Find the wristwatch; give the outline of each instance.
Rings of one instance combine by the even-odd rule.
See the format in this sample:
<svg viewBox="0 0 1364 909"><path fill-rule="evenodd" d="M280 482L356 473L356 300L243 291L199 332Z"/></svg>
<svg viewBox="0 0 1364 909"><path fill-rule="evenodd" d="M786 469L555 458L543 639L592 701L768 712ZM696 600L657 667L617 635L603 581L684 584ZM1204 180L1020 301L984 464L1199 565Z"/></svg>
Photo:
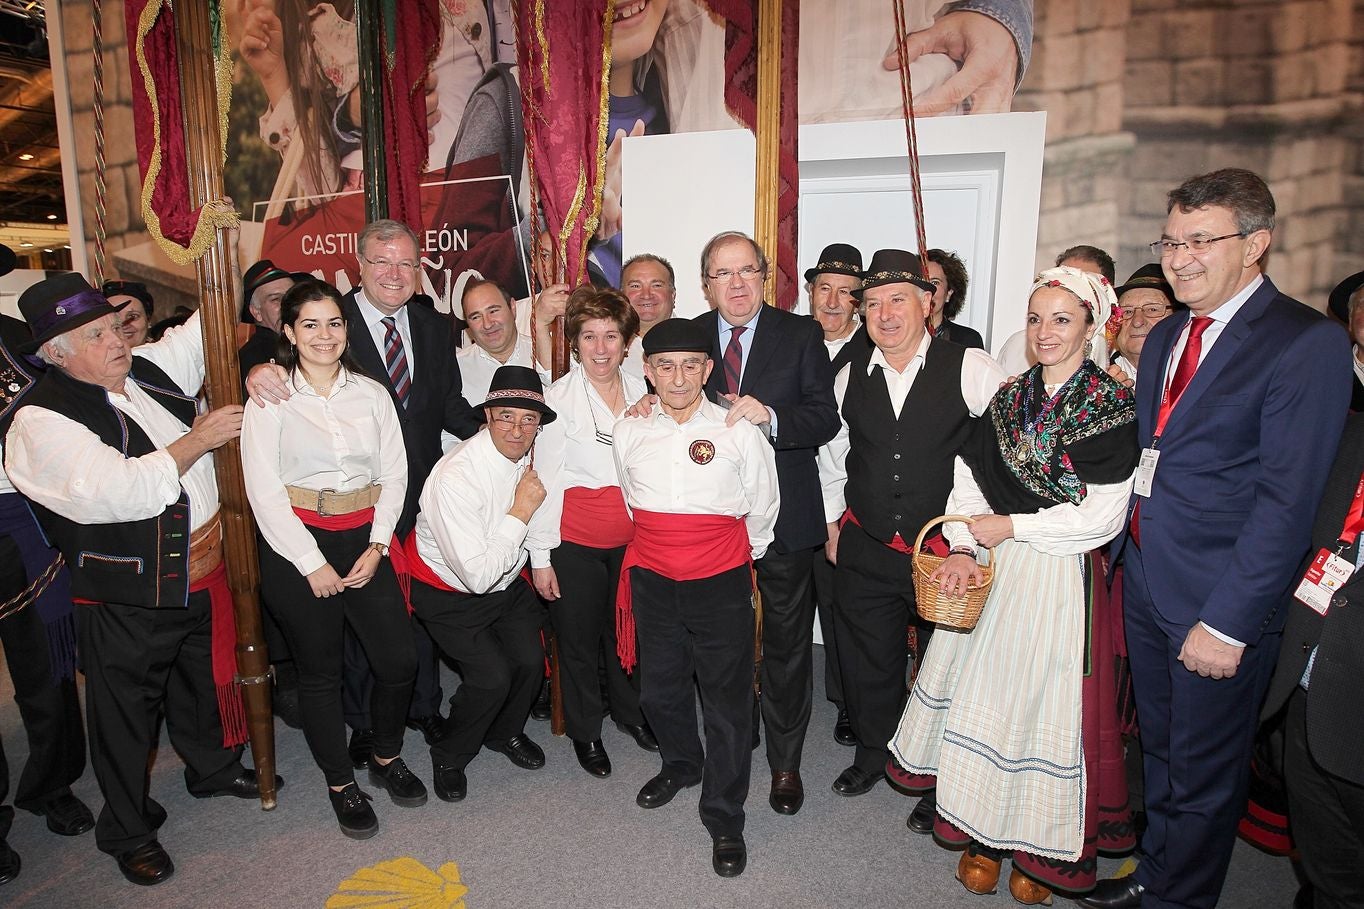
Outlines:
<svg viewBox="0 0 1364 909"><path fill-rule="evenodd" d="M389 550L389 546L380 542L372 542L368 547L378 552L381 557L387 557Z"/></svg>

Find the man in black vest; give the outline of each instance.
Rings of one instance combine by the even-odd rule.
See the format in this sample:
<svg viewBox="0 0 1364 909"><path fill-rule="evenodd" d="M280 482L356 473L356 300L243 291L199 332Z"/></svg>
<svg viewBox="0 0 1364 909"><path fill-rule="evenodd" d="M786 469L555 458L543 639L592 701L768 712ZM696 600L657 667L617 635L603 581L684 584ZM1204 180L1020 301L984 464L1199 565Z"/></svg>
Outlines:
<svg viewBox="0 0 1364 909"><path fill-rule="evenodd" d="M5 471L17 489L28 497L43 529L65 557L77 606L76 626L85 674L90 756L105 802L95 827L98 848L116 857L121 870L132 883L152 886L172 876L173 863L156 838L167 813L149 795L148 764L156 745L157 718L163 705L171 741L184 760L187 786L194 796L258 797L256 773L241 766L237 744L244 740L244 719L233 681L231 594L227 589L212 451L240 433L242 407L229 405L198 416L195 398L204 377L203 348L197 314L158 343L141 346L134 358L118 328L120 312L78 274L64 274L36 284L22 294L18 304L34 335L24 352L36 351L51 366L20 404L5 439Z"/></svg>
<svg viewBox="0 0 1364 909"><path fill-rule="evenodd" d="M483 421L464 398L451 323L447 318L421 305L408 305L419 290L421 271L420 244L412 229L397 220L383 219L367 224L356 239L361 287L345 295L343 305L350 328L349 351L366 374L388 388L396 406L404 438L409 469L407 500L395 531L402 539L414 528L420 492L433 466L441 458L441 429L463 440L477 433ZM343 695L346 721L354 731L349 752L357 769L366 766L372 749L367 703L371 678L367 659L352 635L347 635ZM418 652L418 672L407 726L421 731L431 745L445 726L440 712L442 696L436 647L419 623L411 622ZM255 368L246 382L249 396L275 402L288 397L287 377L280 367L267 365Z"/></svg>
<svg viewBox="0 0 1364 909"><path fill-rule="evenodd" d="M781 503L773 544L755 566L763 610L761 688L761 710L772 782L769 804L778 814L795 814L803 803L803 784L799 772L804 740L812 705L812 659L814 608L811 567L814 553L824 538L816 461L817 449L831 438L838 427L832 392L832 370L817 323L763 304L763 288L768 261L756 242L741 232L724 232L711 239L703 250L701 263L705 294L714 310L693 320L712 338L714 367L704 389L710 398L729 408L728 425L743 418L760 427L774 448Z"/></svg>
<svg viewBox="0 0 1364 909"><path fill-rule="evenodd" d="M839 434L820 451L819 462L827 524L827 557L837 565L835 623L845 701L857 741L855 762L834 781L832 790L847 797L864 794L882 777L888 756L886 744L894 733L906 692L906 630L916 617L909 550L923 524L942 514L953 482L953 461L969 430L971 419L984 413L1006 375L986 353L931 336L926 329L934 292L917 254L891 249L876 252L855 295L861 303L864 323L875 347L856 356L838 372L834 386L842 424ZM916 808L909 825L918 832L931 832L934 803L931 794Z"/></svg>

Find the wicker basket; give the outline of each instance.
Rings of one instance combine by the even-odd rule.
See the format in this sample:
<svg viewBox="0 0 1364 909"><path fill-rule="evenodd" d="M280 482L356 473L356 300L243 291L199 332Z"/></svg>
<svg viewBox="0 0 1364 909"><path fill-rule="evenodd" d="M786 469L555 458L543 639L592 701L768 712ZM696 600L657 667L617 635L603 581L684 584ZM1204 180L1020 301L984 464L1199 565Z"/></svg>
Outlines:
<svg viewBox="0 0 1364 909"><path fill-rule="evenodd" d="M936 583L929 580L934 571L944 562L945 558L921 551L921 546L930 529L943 522L956 521L971 523L971 517L956 515L944 515L933 519L924 525L916 538L912 558L912 569L918 614L925 620L943 626L970 631L977 623L993 580L993 569L988 563L982 566L983 580L979 586L970 585L963 595L949 595L942 592Z"/></svg>

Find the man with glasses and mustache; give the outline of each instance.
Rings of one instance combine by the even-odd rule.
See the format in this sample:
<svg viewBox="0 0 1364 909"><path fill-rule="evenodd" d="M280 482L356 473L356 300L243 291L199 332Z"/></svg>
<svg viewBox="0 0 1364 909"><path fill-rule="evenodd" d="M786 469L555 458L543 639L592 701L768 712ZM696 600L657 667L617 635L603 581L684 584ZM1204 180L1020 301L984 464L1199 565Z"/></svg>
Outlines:
<svg viewBox="0 0 1364 909"><path fill-rule="evenodd" d="M419 288L421 263L417 234L401 222L384 218L366 225L357 238L360 287L343 297L344 316L351 327L350 351L366 373L388 388L397 408L409 465L408 497L395 531L402 538L414 527L421 487L441 455L441 429L465 440L479 430L480 418L464 398L451 324L447 319L423 306L408 304ZM366 706L371 676L362 648L348 634L343 696L347 723L352 727L351 756L357 768L367 766L372 747ZM418 673L407 725L422 732L430 744L442 727L439 665L434 645L419 624L413 623L418 655ZM282 368L270 363L253 369L245 384L251 398L276 402L289 397L287 377Z"/></svg>
<svg viewBox="0 0 1364 909"><path fill-rule="evenodd" d="M1132 274L1125 283L1116 289L1121 323L1114 345L1116 356L1112 364L1123 370L1134 382L1137 378L1141 352L1146 338L1153 327L1176 310L1184 310L1185 306L1176 299L1173 289L1165 278L1159 263L1151 263L1143 266Z"/></svg>
<svg viewBox="0 0 1364 909"><path fill-rule="evenodd" d="M1079 904L1090 907L1174 906L1209 909L1218 902L1247 795L1250 750L1285 624L1284 601L1304 579L1297 566L1309 546L1313 517L1338 445L1350 395L1349 347L1345 335L1322 314L1282 294L1262 272L1275 227L1275 201L1263 179L1248 170L1225 169L1191 178L1168 194L1166 227L1153 249L1176 296L1191 312L1160 321L1145 340L1137 393L1139 443L1144 446L1127 523L1112 547L1124 566L1124 621L1141 737L1147 827L1141 841L1141 863L1131 876L1102 882Z"/></svg>

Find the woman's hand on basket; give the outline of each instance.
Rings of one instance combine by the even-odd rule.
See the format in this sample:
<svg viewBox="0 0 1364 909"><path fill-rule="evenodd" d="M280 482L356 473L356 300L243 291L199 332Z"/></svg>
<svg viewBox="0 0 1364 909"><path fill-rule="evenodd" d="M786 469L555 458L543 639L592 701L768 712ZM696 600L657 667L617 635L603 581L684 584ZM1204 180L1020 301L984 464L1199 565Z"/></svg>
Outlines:
<svg viewBox="0 0 1364 909"><path fill-rule="evenodd" d="M984 514L973 516L973 522L966 527L978 544L987 548L993 548L1005 540L1014 538L1014 530L1011 518L1007 515Z"/></svg>
<svg viewBox="0 0 1364 909"><path fill-rule="evenodd" d="M972 556L958 553L949 555L929 577L930 582L937 582L941 592L954 596L960 596L966 593L968 586L978 586L983 583L984 577L980 566Z"/></svg>

